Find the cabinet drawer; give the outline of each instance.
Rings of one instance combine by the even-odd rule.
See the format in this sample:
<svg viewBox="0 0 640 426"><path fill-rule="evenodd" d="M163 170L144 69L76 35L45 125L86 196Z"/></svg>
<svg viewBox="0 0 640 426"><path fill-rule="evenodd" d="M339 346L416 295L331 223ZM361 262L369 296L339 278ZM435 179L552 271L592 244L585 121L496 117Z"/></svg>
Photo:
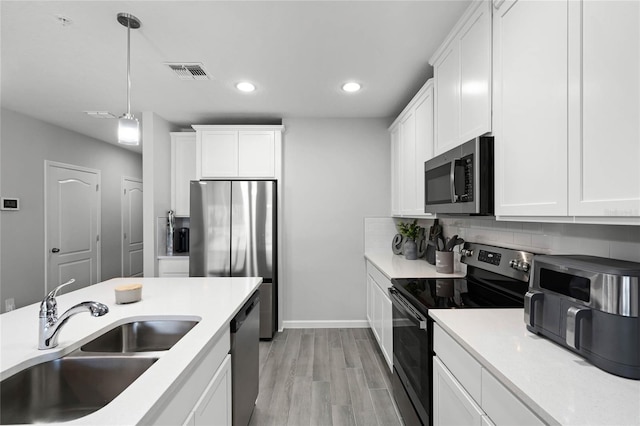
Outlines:
<svg viewBox="0 0 640 426"><path fill-rule="evenodd" d="M544 425L545 423L540 419L512 393L492 375L484 369L482 371L482 408L496 425Z"/></svg>
<svg viewBox="0 0 640 426"><path fill-rule="evenodd" d="M451 337L436 323L434 326L434 350L436 354L476 402L479 404L481 400L481 390L482 367L470 354Z"/></svg>
<svg viewBox="0 0 640 426"><path fill-rule="evenodd" d="M162 259L158 261L158 272L160 277L167 276L172 276L189 277L189 257L185 256L180 257L175 259Z"/></svg>
<svg viewBox="0 0 640 426"><path fill-rule="evenodd" d="M389 286L391 288L391 281L371 263L367 261L367 273L384 293L387 294Z"/></svg>

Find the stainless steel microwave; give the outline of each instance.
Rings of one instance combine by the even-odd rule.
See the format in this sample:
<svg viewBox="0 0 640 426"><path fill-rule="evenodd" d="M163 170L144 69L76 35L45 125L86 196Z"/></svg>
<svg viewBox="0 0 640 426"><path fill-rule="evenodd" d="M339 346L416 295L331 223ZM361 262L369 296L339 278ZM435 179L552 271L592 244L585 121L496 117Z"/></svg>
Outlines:
<svg viewBox="0 0 640 426"><path fill-rule="evenodd" d="M435 213L475 215L493 215L494 211L494 142L492 136L482 136L471 140L451 150L437 156L425 162L425 213Z"/></svg>

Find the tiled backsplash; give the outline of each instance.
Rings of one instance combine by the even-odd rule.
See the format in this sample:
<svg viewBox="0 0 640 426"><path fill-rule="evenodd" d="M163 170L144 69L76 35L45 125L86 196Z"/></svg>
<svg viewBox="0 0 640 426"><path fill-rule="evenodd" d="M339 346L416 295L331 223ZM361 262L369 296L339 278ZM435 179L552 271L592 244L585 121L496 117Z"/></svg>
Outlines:
<svg viewBox="0 0 640 426"><path fill-rule="evenodd" d="M564 224L528 222L512 222L496 221L494 217L478 218L457 217L440 219L446 238L456 234L468 241L525 250L542 254L584 254L640 262L640 226ZM395 223L402 221L410 221L414 219L372 218L365 218L365 250L390 250L392 237L396 234ZM434 222L431 220L418 220L419 224L427 229Z"/></svg>

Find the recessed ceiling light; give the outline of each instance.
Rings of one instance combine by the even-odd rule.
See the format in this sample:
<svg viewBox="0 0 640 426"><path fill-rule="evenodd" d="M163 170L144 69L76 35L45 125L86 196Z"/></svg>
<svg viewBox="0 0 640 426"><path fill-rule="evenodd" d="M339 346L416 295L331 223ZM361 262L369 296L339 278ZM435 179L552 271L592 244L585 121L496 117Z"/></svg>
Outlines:
<svg viewBox="0 0 640 426"><path fill-rule="evenodd" d="M251 92L255 90L255 85L249 82L240 82L236 84L236 88L241 91L246 92Z"/></svg>
<svg viewBox="0 0 640 426"><path fill-rule="evenodd" d="M348 82L342 85L342 90L346 92L356 92L360 90L361 89L361 85L359 83L353 82Z"/></svg>

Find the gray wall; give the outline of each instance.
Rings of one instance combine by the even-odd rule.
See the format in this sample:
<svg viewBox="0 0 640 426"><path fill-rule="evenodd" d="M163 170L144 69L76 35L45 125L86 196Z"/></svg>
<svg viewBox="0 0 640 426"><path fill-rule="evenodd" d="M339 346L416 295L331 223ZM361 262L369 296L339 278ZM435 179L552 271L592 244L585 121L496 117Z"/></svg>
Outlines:
<svg viewBox="0 0 640 426"><path fill-rule="evenodd" d="M283 141L284 160L283 263L284 274L283 303L284 327L302 325L307 321L358 321L365 325L366 307L364 280L364 251L363 218L367 216L388 216L390 212L390 151L387 119L286 119Z"/></svg>
<svg viewBox="0 0 640 426"><path fill-rule="evenodd" d="M102 182L102 229L101 233L102 245L101 281L121 275L121 201L120 192L122 176L142 178L142 160L141 155L38 120L3 108L1 114L1 148L0 193L4 196L20 197L20 212L1 211L0 220L1 224L0 291L1 311L5 310L5 299L14 297L17 308L39 301L44 295L44 279L45 273L44 256L44 160L66 163L100 170Z"/></svg>
<svg viewBox="0 0 640 426"><path fill-rule="evenodd" d="M142 132L143 160L143 200L144 210L143 214L144 222L143 228L144 232L144 276L149 277L158 276L158 226L158 217L166 218L168 211L171 207L171 195L170 191L171 185L171 143L170 132L178 130L177 128L153 112L143 112Z"/></svg>

